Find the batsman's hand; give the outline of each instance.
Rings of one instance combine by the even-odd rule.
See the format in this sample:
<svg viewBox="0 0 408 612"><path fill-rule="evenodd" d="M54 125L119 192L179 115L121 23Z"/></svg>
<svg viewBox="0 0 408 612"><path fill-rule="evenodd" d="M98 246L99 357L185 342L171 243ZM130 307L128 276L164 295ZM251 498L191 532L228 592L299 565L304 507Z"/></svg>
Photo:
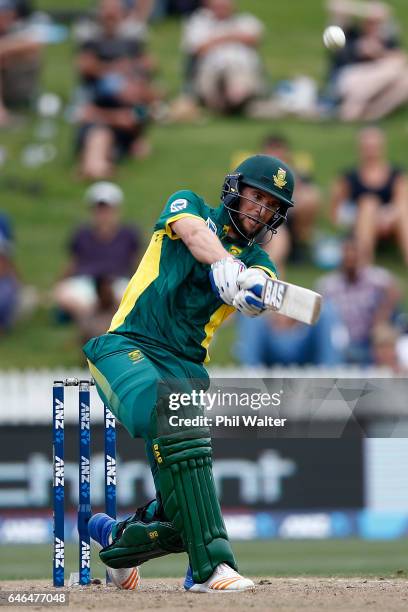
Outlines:
<svg viewBox="0 0 408 612"><path fill-rule="evenodd" d="M265 309L262 300L256 297L256 295L250 291L246 290L240 290L236 295L233 302L233 306L240 312L245 315L251 317L255 317L260 315Z"/></svg>
<svg viewBox="0 0 408 612"><path fill-rule="evenodd" d="M237 278L237 282L239 290L248 290L254 293L260 298L264 289L266 282L269 277L261 270L257 268L248 268L243 271Z"/></svg>
<svg viewBox="0 0 408 612"><path fill-rule="evenodd" d="M239 290L234 299L233 306L240 312L250 317L255 317L260 315L266 308L263 299L264 288L268 277L261 271L257 269L247 269L238 276L237 282Z"/></svg>
<svg viewBox="0 0 408 612"><path fill-rule="evenodd" d="M237 282L238 275L246 269L245 264L238 259L231 257L226 257L211 264L210 279L213 290L227 305L232 305L235 297L239 289Z"/></svg>

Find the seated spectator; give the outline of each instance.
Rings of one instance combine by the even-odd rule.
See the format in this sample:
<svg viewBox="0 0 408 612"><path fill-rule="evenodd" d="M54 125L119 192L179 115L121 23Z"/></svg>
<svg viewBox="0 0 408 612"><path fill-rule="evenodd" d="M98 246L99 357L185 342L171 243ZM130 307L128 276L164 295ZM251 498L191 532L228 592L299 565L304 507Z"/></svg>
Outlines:
<svg viewBox="0 0 408 612"><path fill-rule="evenodd" d="M397 350L398 361L401 365L404 370L408 373L408 325L402 326L397 324L397 328L399 332L399 336L397 342L396 350ZM407 318L407 314L401 316Z"/></svg>
<svg viewBox="0 0 408 612"><path fill-rule="evenodd" d="M401 49L390 16L390 6L381 2L364 2L345 0L330 0L329 5L331 20L344 28L346 36L346 46L333 55L330 71L330 83L334 97L339 100L339 117L345 121L366 120L375 120L388 114L400 105L408 100L408 57Z"/></svg>
<svg viewBox="0 0 408 612"><path fill-rule="evenodd" d="M122 4L127 12L126 18L133 18L136 22L141 23L147 23L149 19L152 14L154 7L157 1L153 0L122 0Z"/></svg>
<svg viewBox="0 0 408 612"><path fill-rule="evenodd" d="M408 375L408 366L404 363L399 354L398 345L401 336L397 328L391 325L383 323L374 328L372 336L374 364L379 367L386 368L396 375Z"/></svg>
<svg viewBox="0 0 408 612"><path fill-rule="evenodd" d="M40 67L40 44L26 31L23 22L18 21L18 4L12 0L0 0L0 126L9 123L9 110L24 106L28 106L36 94Z"/></svg>
<svg viewBox="0 0 408 612"><path fill-rule="evenodd" d="M320 204L320 190L314 182L309 169L302 168L293 154L289 142L284 136L277 134L270 134L263 140L262 152L282 160L294 169L296 179L294 197L296 204L288 213L288 222L280 228L278 233L265 248L279 267L285 261L287 254L293 262L299 263L308 259L310 246Z"/></svg>
<svg viewBox="0 0 408 612"><path fill-rule="evenodd" d="M317 285L317 290L322 294L324 299L328 299L335 304L341 318L347 329L349 337L349 344L347 352L347 362L363 365L373 363L372 344L372 336L373 330L377 324L390 322L395 314L401 296L399 287L394 277L384 268L367 266L363 262L357 242L348 238L344 243L341 269L322 278Z"/></svg>
<svg viewBox="0 0 408 612"><path fill-rule="evenodd" d="M112 174L114 161L127 154L142 157L148 153L148 146L143 136L149 116L149 105L158 98L150 79L152 64L151 60L144 52L144 36L145 32L143 24L125 18L126 12L120 0L101 0L99 12L99 21L92 33L82 44L78 59L78 66L84 93L84 100L77 111L77 118L80 123L77 146L81 153L81 172L84 177L93 178L105 178Z"/></svg>
<svg viewBox="0 0 408 612"><path fill-rule="evenodd" d="M80 345L85 344L90 338L104 334L109 327L112 319L117 309L117 299L115 295L113 281L108 277L97 277L94 279L95 285L95 291L97 300L93 311L80 316L76 322L80 332Z"/></svg>
<svg viewBox="0 0 408 612"><path fill-rule="evenodd" d="M164 17L168 15L187 15L191 13L201 6L203 0L122 0L130 16L134 17L139 21L147 22L149 19L156 20Z"/></svg>
<svg viewBox="0 0 408 612"><path fill-rule="evenodd" d="M20 296L20 284L18 280L14 263L11 256L11 249L9 241L0 238L0 336L10 330L17 316Z"/></svg>
<svg viewBox="0 0 408 612"><path fill-rule="evenodd" d="M333 222L353 229L358 243L367 262L372 262L378 241L393 238L399 243L405 263L408 264L408 178L405 172L387 160L385 135L379 128L369 127L362 130L358 136L358 147L359 161L356 168L347 170L337 179L332 188L331 210Z"/></svg>
<svg viewBox="0 0 408 612"><path fill-rule="evenodd" d="M33 5L34 4L34 0L13 0L13 2L17 15L18 19L24 19L28 17L32 14L34 8Z"/></svg>
<svg viewBox="0 0 408 612"><path fill-rule="evenodd" d="M238 355L241 363L248 366L264 366L268 367L294 365L302 366L306 365L333 366L344 363L344 351L347 341L347 333L330 301L326 301L322 309L320 318L316 325L312 326L307 325L277 313L267 313L258 318L238 317Z"/></svg>
<svg viewBox="0 0 408 612"><path fill-rule="evenodd" d="M187 77L191 84L192 93L207 107L221 113L243 112L246 104L263 92L264 84L262 65L257 49L261 39L263 27L260 21L250 14L238 13L235 10L234 0L205 0L204 7L195 11L185 24L182 43L183 50L187 56Z"/></svg>
<svg viewBox="0 0 408 612"><path fill-rule="evenodd" d="M8 216L0 211L0 241L7 241L10 243L14 242L13 241L13 231Z"/></svg>
<svg viewBox="0 0 408 612"><path fill-rule="evenodd" d="M63 278L56 286L54 291L56 303L60 310L76 320L92 314L98 305L98 297L95 288L95 279L109 277L112 281L117 307L130 277L133 273L137 264L141 246L139 234L135 229L121 224L119 214L124 195L118 186L107 182L100 182L91 186L86 193L86 199L91 208L91 223L80 227L74 233L69 244L70 259L63 274Z"/></svg>
<svg viewBox="0 0 408 612"><path fill-rule="evenodd" d="M37 288L31 285L26 285L23 281L19 272L15 264L14 257L15 244L14 239L14 229L9 219L9 217L0 211L0 333L10 328L15 322L31 315L38 305L39 301L39 294Z"/></svg>

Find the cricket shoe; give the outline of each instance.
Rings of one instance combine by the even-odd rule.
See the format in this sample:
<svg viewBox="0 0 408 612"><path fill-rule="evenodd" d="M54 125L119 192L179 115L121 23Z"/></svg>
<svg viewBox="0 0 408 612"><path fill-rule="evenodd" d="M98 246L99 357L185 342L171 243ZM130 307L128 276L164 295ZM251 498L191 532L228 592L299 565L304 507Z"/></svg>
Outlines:
<svg viewBox="0 0 408 612"><path fill-rule="evenodd" d="M88 524L88 531L93 541L103 548L112 543L112 528L116 525L116 521L109 516L103 513L98 513L91 517ZM140 575L138 567L128 568L122 568L116 569L106 566L107 573L111 580L118 588L126 590L135 590L140 588Z"/></svg>
<svg viewBox="0 0 408 612"><path fill-rule="evenodd" d="M190 592L203 593L230 592L236 593L256 588L253 581L242 576L225 563L221 563L216 568L208 580L203 583L194 583L192 575L191 567L188 568L184 583L184 588Z"/></svg>

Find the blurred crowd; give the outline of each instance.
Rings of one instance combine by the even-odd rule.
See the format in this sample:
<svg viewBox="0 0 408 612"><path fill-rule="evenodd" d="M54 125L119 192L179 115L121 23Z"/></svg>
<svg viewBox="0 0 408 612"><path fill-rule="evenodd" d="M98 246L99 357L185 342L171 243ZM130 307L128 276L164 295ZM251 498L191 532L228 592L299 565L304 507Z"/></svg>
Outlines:
<svg viewBox="0 0 408 612"><path fill-rule="evenodd" d="M337 117L342 121L375 120L388 114L408 101L408 57L401 45L397 17L388 3L371 0L326 0L327 23L341 25L346 35L346 46L327 51L327 72L322 86L307 74L283 81L276 81L273 74L267 74L263 59L262 44L268 26L249 11L239 12L235 0L99 0L90 11L76 20L73 30L76 47L77 88L74 96L75 119L78 124L77 146L82 174L91 178L105 178L112 170L112 165L123 155L147 155L149 148L144 135L149 122L164 117L169 121L189 120L199 117L203 109L222 114L243 114L248 116L274 118L288 113L318 119ZM1 83L0 121L7 122L9 108L29 103L38 91L38 78L41 62L41 47L47 37L39 34L35 0L0 0L0 61ZM180 39L182 62L179 72L181 86L178 98L169 101L154 79L161 67L149 51L149 32L151 25L169 14L181 14Z"/></svg>
<svg viewBox="0 0 408 612"><path fill-rule="evenodd" d="M92 183L83 190L90 220L84 225L74 228L67 248L67 261L51 293L55 323L75 322L80 343L106 329L143 251L142 229L124 224L120 218L126 200L120 186L112 182L118 162L125 157L137 160L153 154L148 130L154 122L187 122L199 120L206 113L274 119L283 115L296 115L314 120L334 117L341 121L370 121L356 133L355 152L356 164L340 168L330 190L330 218L332 238L320 235L316 220L324 215L324 193L313 171L317 163L307 151L297 151L285 134L277 131L266 132L257 150L231 152L233 168L249 153L263 152L277 157L293 167L296 175L295 206L289 213L288 222L265 247L285 279L286 266L314 265L329 271L315 283L325 302L319 323L312 328L273 313L255 321L237 317L236 355L246 365L332 365L348 364L385 366L396 373L408 372L407 320L401 307L402 291L397 279L389 271L377 265L377 254L398 249L400 260L408 266L408 177L404 163L396 162L388 154L386 133L371 122L385 116L408 101L408 60L400 42L397 19L388 3L368 0L329 0L325 6L328 23L340 25L346 33L345 47L327 52L327 74L323 85L317 85L308 75L278 83L266 71L261 47L268 26L249 11L239 12L235 0L99 0L89 12L77 15L73 24L75 88L66 115L71 120L78 179ZM35 107L46 120L59 112L60 100L41 98L40 78L44 62L42 48L63 35L49 16L37 13L35 0L0 0L0 127L11 125L23 110ZM0 211L0 334L5 333L38 304L38 298L16 268L13 221ZM171 100L159 80L160 64L149 48L149 32L156 22L170 15L180 16L180 92Z"/></svg>
<svg viewBox="0 0 408 612"><path fill-rule="evenodd" d="M393 15L391 6L382 2L365 2L350 0L330 0L328 5L330 21L342 27L346 35L346 46L332 55L330 66L328 84L333 102L338 105L338 116L345 121L361 119L373 121L385 116L402 104L408 102L408 56L401 47L398 25Z"/></svg>
<svg viewBox="0 0 408 612"><path fill-rule="evenodd" d="M322 85L308 75L301 75L278 82L266 69L261 45L269 27L249 11L239 11L235 0L97 0L86 14L76 15L71 30L75 45L73 61L76 83L71 102L71 118L75 125L75 143L80 177L91 179L104 179L113 174L116 163L125 156L138 158L148 156L152 150L148 138L149 125L156 121L195 121L201 118L203 112L273 119L287 114L320 120L334 117L344 121L367 120L372 121L387 115L408 101L408 56L401 46L397 19L388 3L370 0L326 0L327 23L341 25L346 35L344 47L327 51L327 71ZM42 46L58 39L58 28L47 14L36 11L36 0L0 0L0 126L12 122L14 110L35 103L40 92L39 81L43 61ZM157 85L161 67L149 48L149 33L155 22L171 14L180 15L180 43L182 62L179 68L180 94L170 100L164 85Z"/></svg>
<svg viewBox="0 0 408 612"><path fill-rule="evenodd" d="M393 164L388 157L385 134L379 127L367 126L357 132L356 144L358 164L340 170L331 187L331 219L336 238L327 240L327 247L315 240L317 214L322 212L321 193L303 153L299 158L300 164L288 141L283 135L269 134L260 145L260 151L279 157L294 168L296 177L295 206L288 212L288 222L264 247L278 266L281 278L285 280L285 270L288 263L297 266L310 263L320 268L334 269L318 279L314 287L323 297L323 310L317 325L311 327L277 314L266 315L256 320L239 317L237 349L241 362L249 366L308 365L330 366L344 364L386 367L397 373L408 373L407 321L402 304L402 289L400 281L389 271L375 263L379 253L388 251L408 266L408 211L407 174L404 168Z"/></svg>

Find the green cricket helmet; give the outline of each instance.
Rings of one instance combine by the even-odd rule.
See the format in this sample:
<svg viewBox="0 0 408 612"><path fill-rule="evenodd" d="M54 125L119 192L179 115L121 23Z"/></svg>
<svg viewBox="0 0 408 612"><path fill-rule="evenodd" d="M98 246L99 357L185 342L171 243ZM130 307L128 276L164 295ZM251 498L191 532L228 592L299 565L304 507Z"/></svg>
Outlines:
<svg viewBox="0 0 408 612"><path fill-rule="evenodd" d="M224 206L228 211L231 221L236 231L251 244L255 242L265 242L265 235L270 231L270 237L277 232L278 227L286 220L288 209L293 206L294 175L291 169L283 162L275 157L260 154L249 157L238 166L234 172L226 175L221 194L221 199ZM269 222L265 223L249 214L239 212L242 189L245 185L259 189L275 197L281 203ZM240 214L259 222L264 226L254 235L247 235L240 220Z"/></svg>

